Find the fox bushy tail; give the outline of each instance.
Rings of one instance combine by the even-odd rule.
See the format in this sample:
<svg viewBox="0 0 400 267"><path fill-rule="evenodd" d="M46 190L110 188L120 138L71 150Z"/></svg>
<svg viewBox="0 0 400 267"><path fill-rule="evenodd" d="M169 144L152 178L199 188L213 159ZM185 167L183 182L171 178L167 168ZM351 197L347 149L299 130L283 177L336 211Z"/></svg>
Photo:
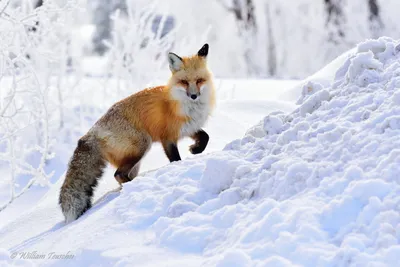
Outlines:
<svg viewBox="0 0 400 267"><path fill-rule="evenodd" d="M91 204L94 188L97 186L98 180L102 175L106 164L106 162L101 153L98 141L92 136L86 135L80 139L71 159L68 165L68 169L66 175L65 180L61 188L59 198L59 203L65 218L66 224L78 218L91 207L92 203Z"/></svg>

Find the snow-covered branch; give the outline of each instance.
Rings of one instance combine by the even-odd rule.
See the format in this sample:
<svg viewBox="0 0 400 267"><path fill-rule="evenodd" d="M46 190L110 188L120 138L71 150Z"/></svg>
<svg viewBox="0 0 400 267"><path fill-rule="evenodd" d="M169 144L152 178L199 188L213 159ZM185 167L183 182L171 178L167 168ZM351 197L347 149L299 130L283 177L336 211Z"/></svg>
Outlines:
<svg viewBox="0 0 400 267"><path fill-rule="evenodd" d="M36 10L23 5L16 8L9 5L1 6L0 19L0 37L2 41L0 45L0 85L2 89L0 93L0 169L7 179L10 189L9 199L0 204L0 212L29 190L34 185L48 186L53 173L46 170L48 161L54 156L53 149L53 142L57 134L55 125L60 125L61 116L56 116L59 106L54 104L51 98L54 90L51 80L57 77L52 71L66 64L65 57L58 55L59 50L68 45L64 39L68 34L69 28L63 28L68 21L67 16L74 9L73 1L69 1L62 7L55 6L50 2ZM29 30L33 20L36 26L35 31ZM65 77L65 72L58 74ZM61 68L64 72L66 68Z"/></svg>

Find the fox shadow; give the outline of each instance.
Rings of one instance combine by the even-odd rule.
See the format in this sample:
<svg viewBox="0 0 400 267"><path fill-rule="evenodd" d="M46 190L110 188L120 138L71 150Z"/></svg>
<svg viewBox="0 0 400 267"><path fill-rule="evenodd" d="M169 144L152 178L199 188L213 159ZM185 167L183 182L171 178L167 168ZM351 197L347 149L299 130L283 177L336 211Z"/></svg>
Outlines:
<svg viewBox="0 0 400 267"><path fill-rule="evenodd" d="M57 223L49 229L35 236L30 238L15 246L10 249L8 252L13 253L21 251L30 246L38 242L37 241L45 239L49 235L66 227L71 227L76 224L87 218L87 217L101 209L108 203L114 199L119 196L119 192L121 187L111 190L106 193L96 201L93 203L92 207L76 220L67 224L64 220Z"/></svg>

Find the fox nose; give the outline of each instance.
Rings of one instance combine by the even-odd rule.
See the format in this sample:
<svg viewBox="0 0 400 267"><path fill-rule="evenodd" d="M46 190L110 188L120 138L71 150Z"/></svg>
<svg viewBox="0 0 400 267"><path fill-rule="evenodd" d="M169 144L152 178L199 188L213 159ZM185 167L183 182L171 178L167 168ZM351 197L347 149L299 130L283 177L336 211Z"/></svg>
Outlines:
<svg viewBox="0 0 400 267"><path fill-rule="evenodd" d="M193 100L197 98L197 95L195 94L193 94L190 96Z"/></svg>

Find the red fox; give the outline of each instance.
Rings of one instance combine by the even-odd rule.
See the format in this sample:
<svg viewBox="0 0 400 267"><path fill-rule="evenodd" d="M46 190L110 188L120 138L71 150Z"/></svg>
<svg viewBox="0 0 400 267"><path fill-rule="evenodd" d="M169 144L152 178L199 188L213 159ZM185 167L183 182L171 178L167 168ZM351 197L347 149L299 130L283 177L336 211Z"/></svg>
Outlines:
<svg viewBox="0 0 400 267"><path fill-rule="evenodd" d="M212 75L207 66L207 60L209 45L205 43L200 50L194 56L181 57L172 52L168 53L168 62L172 75L166 85L144 89L114 104L93 126L84 136L80 138L69 162L65 180L60 190L59 203L67 223L77 219L91 207L91 199L98 180L102 175L107 162L116 167L115 178L120 184L130 181L138 175L140 162L150 148L153 142L160 142L168 159L172 162L181 160L177 145L178 140L189 136L196 142L188 148L192 154L198 154L204 152L209 140L209 136L202 128L205 124L215 105L215 90Z"/></svg>

